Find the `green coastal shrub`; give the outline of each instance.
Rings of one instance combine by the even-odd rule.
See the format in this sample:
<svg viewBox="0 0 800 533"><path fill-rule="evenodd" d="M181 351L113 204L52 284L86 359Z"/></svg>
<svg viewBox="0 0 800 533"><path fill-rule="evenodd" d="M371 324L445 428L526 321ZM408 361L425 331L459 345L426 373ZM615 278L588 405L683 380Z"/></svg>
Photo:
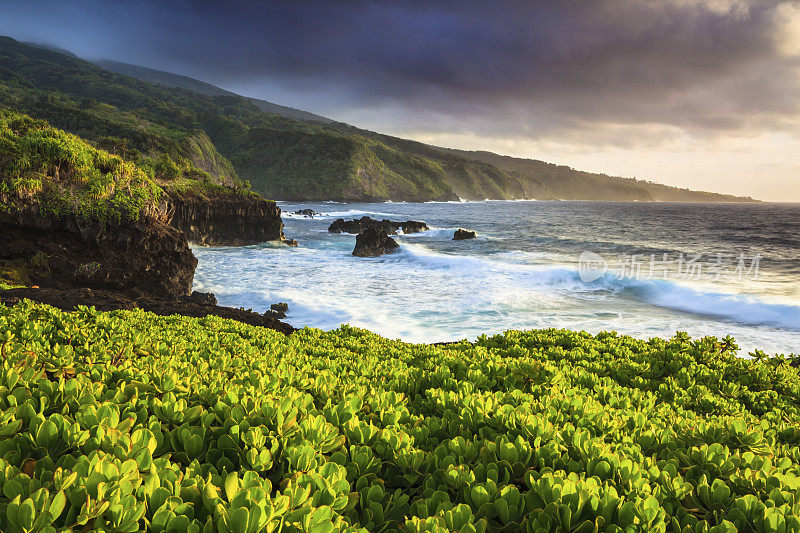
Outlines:
<svg viewBox="0 0 800 533"><path fill-rule="evenodd" d="M178 166L169 156L162 154L153 162L153 172L157 178L170 181L180 177L182 173L180 168Z"/></svg>
<svg viewBox="0 0 800 533"><path fill-rule="evenodd" d="M800 377L791 357L738 358L733 339L690 339L685 335L645 341L610 333L596 335L562 330L518 331L442 346L405 344L346 326L329 333L307 328L290 336L218 318L159 317L139 310L102 313L86 307L70 313L26 301L14 307L0 307L0 531L241 531L632 532L796 532L800 529Z"/></svg>
<svg viewBox="0 0 800 533"><path fill-rule="evenodd" d="M153 214L165 194L203 198L222 196L242 198L258 198L241 183L234 187L218 183L207 173L197 168L191 161L179 157L177 161L165 154L152 157L138 155L129 148L126 140L110 137L101 138L97 144L116 152L111 153L92 145L80 138L53 127L42 121L0 108L0 209L7 211L36 204L43 214L56 217L74 215L106 221L136 220L145 214ZM122 156L136 157L136 163Z"/></svg>
<svg viewBox="0 0 800 533"><path fill-rule="evenodd" d="M46 122L0 109L0 194L6 207L22 204L36 203L44 213L56 216L75 215L106 220L136 219L159 200L162 190L143 172L132 163L94 147L77 137L49 126Z"/></svg>

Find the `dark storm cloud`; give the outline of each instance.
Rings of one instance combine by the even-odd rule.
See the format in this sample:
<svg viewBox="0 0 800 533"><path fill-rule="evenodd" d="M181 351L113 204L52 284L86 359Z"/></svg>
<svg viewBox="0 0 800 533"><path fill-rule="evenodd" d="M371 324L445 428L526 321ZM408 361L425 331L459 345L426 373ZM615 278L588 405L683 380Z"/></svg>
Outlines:
<svg viewBox="0 0 800 533"><path fill-rule="evenodd" d="M355 107L384 107L395 111L388 121L431 130L471 131L483 135L518 135L534 138L554 132L565 133L600 124L671 126L701 134L789 127L795 124L800 108L799 58L788 35L798 2L719 0L700 2L685 0L657 1L424 2L354 1L228 2L98 1L52 2L34 0L26 2L0 2L0 31L20 38L49 42L72 50L82 56L107 57L185 73L229 87L248 87L252 95L270 99L270 94L258 94L260 86L280 86L309 100L306 107L319 110L313 99L324 101L327 113Z"/></svg>

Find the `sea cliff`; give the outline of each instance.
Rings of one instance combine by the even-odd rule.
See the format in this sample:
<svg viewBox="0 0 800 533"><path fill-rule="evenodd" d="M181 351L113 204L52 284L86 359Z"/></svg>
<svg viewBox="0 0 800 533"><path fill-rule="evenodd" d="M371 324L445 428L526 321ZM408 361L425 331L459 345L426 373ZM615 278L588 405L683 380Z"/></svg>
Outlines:
<svg viewBox="0 0 800 533"><path fill-rule="evenodd" d="M208 197L200 197L171 194L168 201L169 209L169 225L184 233L189 241L200 245L219 246L240 246L269 241L285 241L281 211L275 202L263 199L255 195L250 196L234 195L219 195Z"/></svg>
<svg viewBox="0 0 800 533"><path fill-rule="evenodd" d="M240 186L214 182L210 175L187 172L168 176L157 170L170 164L148 168L93 146L82 139L27 116L0 109L0 252L0 283L12 285L37 285L56 289L85 288L118 291L132 291L164 297L178 297L190 294L197 261L189 246L189 241L205 245L240 245L266 241L285 241L280 211L274 202L266 200Z"/></svg>

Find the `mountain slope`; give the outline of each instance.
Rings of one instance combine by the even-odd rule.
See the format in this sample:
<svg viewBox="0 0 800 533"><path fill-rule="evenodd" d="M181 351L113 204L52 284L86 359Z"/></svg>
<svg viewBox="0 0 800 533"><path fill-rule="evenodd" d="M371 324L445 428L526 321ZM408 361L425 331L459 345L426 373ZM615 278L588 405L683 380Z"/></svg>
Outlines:
<svg viewBox="0 0 800 533"><path fill-rule="evenodd" d="M581 173L568 169L563 172L536 172L523 165L518 167L492 160L487 156L446 150L337 123L303 122L265 111L251 100L187 78L180 83L211 94L204 94L183 88L158 85L106 70L92 63L49 50L0 37L0 105L48 120L51 124L94 142L98 146L145 166L167 171L203 175L214 182L236 184L241 176L249 179L255 191L272 198L289 200L400 201L510 199L515 198L562 199L653 200L651 184L633 180ZM710 197L687 192L689 199L699 201Z"/></svg>
<svg viewBox="0 0 800 533"><path fill-rule="evenodd" d="M211 84L194 79L189 77L127 63L106 59L91 61L95 64L107 70L158 85L180 88L210 96L240 96L235 93L220 88ZM247 98L260 109L265 112L278 115L295 120L322 123L330 123L335 121L313 113L277 104L264 100L253 98Z"/></svg>
<svg viewBox="0 0 800 533"><path fill-rule="evenodd" d="M485 151L470 151L441 148L446 151L466 158L478 160L505 170L539 180L556 198L564 198L590 200L615 200L621 196L638 196L637 200L644 201L708 202L732 202L753 201L752 198L709 192L697 191L629 178L614 177L602 174L579 171L567 166L548 163L543 161L505 156Z"/></svg>
<svg viewBox="0 0 800 533"><path fill-rule="evenodd" d="M49 121L55 126L80 135L124 156L157 158L164 154L178 163L195 163L200 170L226 180L235 180L238 171L251 179L255 190L269 196L285 199L385 200L392 199L415 201L458 198L447 183L445 173L436 163L404 154L366 138L264 112L248 99L236 96L207 96L183 89L158 86L108 71L90 63L48 50L23 44L9 38L0 38L0 104ZM196 153L199 146L204 149L202 154Z"/></svg>

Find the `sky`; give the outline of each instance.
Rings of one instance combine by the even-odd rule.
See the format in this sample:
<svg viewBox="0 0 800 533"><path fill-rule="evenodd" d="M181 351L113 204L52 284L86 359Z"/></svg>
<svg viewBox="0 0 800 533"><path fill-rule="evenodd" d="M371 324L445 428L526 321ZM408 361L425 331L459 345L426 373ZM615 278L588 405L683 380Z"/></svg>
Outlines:
<svg viewBox="0 0 800 533"><path fill-rule="evenodd" d="M540 159L580 169L656 181L672 185L752 196L767 201L800 201L800 0L725 0L361 1L315 1L71 0L0 0L0 35L57 46L86 58L118 60L194 77L238 93L302 109L368 129L445 146Z"/></svg>

